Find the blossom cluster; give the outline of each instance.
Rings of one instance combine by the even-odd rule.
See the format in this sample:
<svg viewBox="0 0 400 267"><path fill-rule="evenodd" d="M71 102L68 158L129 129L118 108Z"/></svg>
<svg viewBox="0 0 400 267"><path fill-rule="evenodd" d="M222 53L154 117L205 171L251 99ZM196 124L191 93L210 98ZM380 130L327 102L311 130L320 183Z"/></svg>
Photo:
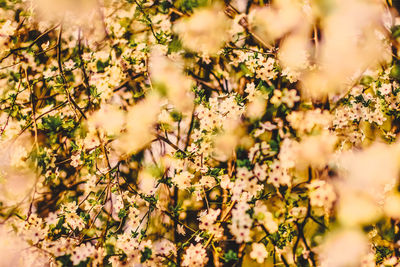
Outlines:
<svg viewBox="0 0 400 267"><path fill-rule="evenodd" d="M0 244L1 266L341 266L400 266L400 142L397 137L400 131L400 21L396 1L372 0L276 0L272 1L136 0L22 0L0 1Z"/></svg>

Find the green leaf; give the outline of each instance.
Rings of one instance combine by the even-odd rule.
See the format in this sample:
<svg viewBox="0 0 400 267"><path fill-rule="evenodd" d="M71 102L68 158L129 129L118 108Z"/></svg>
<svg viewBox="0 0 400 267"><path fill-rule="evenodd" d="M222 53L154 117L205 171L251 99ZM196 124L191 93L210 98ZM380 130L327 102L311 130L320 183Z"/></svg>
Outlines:
<svg viewBox="0 0 400 267"><path fill-rule="evenodd" d="M248 159L238 159L237 162L237 167L245 167L250 168L251 163L250 162Z"/></svg>
<svg viewBox="0 0 400 267"><path fill-rule="evenodd" d="M369 86L373 81L373 78L371 76L365 75L367 76L363 76L361 79L360 83L365 86Z"/></svg>
<svg viewBox="0 0 400 267"><path fill-rule="evenodd" d="M226 262L233 261L237 261L238 259L237 253L232 250L230 250L224 254L224 261Z"/></svg>
<svg viewBox="0 0 400 267"><path fill-rule="evenodd" d="M38 125L38 128L42 130L45 130L53 132L58 132L60 129L63 123L61 118L57 115L58 116L49 116L45 117L42 119L42 123Z"/></svg>
<svg viewBox="0 0 400 267"><path fill-rule="evenodd" d="M390 77L395 79L400 80L400 66L399 64L395 64L395 66L394 64L390 72Z"/></svg>
<svg viewBox="0 0 400 267"><path fill-rule="evenodd" d="M395 26L391 29L393 38L395 39L399 37L400 37L400 25L397 25Z"/></svg>
<svg viewBox="0 0 400 267"><path fill-rule="evenodd" d="M104 62L103 62L99 60L96 63L96 67L98 72L104 72L104 69L109 65L108 61Z"/></svg>
<svg viewBox="0 0 400 267"><path fill-rule="evenodd" d="M142 251L141 262L142 263L151 258L152 252L152 250L150 248L146 247L145 246L143 253Z"/></svg>
<svg viewBox="0 0 400 267"><path fill-rule="evenodd" d="M121 209L118 214L118 217L121 219L125 218L127 215L127 210L125 209Z"/></svg>
<svg viewBox="0 0 400 267"><path fill-rule="evenodd" d="M273 93L275 89L276 88L272 85L270 86L265 83L266 82L260 81L256 88L262 92L269 95L270 96L272 96Z"/></svg>
<svg viewBox="0 0 400 267"><path fill-rule="evenodd" d="M269 144L271 148L271 150L278 152L279 150L279 144L278 142L274 140L270 140L269 143Z"/></svg>

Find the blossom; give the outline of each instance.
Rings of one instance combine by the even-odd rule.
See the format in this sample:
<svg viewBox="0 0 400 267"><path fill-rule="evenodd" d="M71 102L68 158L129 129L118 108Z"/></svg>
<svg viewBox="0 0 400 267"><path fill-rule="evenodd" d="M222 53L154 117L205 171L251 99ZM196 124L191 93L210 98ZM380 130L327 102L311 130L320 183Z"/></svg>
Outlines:
<svg viewBox="0 0 400 267"><path fill-rule="evenodd" d="M33 1L3 1L0 10L3 19L0 23L1 64L0 69L0 252L7 266L99 265L126 266L164 266L177 264L198 266L254 264L340 266L356 266L395 265L399 260L396 255L400 199L398 183L399 170L400 64L393 53L398 50L400 17L393 10L391 1L329 1L329 8L322 1L296 0L252 1L240 0L210 3L203 1L69 1L37 0Z"/></svg>
<svg viewBox="0 0 400 267"><path fill-rule="evenodd" d="M153 127L156 122L157 118L160 108L159 103L159 99L156 97L151 97L144 100L132 107L131 108L126 115L126 129L124 133L119 137L117 141L113 143L114 147L123 154L135 153L147 145L152 141L153 137L152 131Z"/></svg>
<svg viewBox="0 0 400 267"><path fill-rule="evenodd" d="M383 84L379 89L379 92L383 95L388 95L392 90L392 86L390 85L392 84L387 83Z"/></svg>
<svg viewBox="0 0 400 267"><path fill-rule="evenodd" d="M173 182L177 184L178 187L182 189L187 189L189 186L190 188L191 183L190 183L194 176L194 175L188 172L188 171L184 171L180 173L175 175L172 179Z"/></svg>
<svg viewBox="0 0 400 267"><path fill-rule="evenodd" d="M254 259L255 260L260 264L264 262L268 255L268 253L266 249L264 244L260 243L252 243L252 250L250 253L250 258Z"/></svg>
<svg viewBox="0 0 400 267"><path fill-rule="evenodd" d="M50 78L58 74L57 73L57 72L49 68L44 72L43 73L45 79Z"/></svg>
<svg viewBox="0 0 400 267"><path fill-rule="evenodd" d="M177 232L181 235L185 235L186 233L185 229L182 225L178 225L177 228Z"/></svg>
<svg viewBox="0 0 400 267"><path fill-rule="evenodd" d="M182 265L185 266L203 266L208 262L208 258L205 250L200 243L199 243L195 245L191 244L190 245L186 250L185 255L184 253Z"/></svg>
<svg viewBox="0 0 400 267"><path fill-rule="evenodd" d="M286 104L289 108L292 108L294 105L294 103L299 101L300 99L300 98L297 94L296 90L292 89L293 90L289 90L285 88L283 91L283 93L282 102Z"/></svg>
<svg viewBox="0 0 400 267"><path fill-rule="evenodd" d="M253 221L250 216L246 212L249 207L247 203L241 202L240 201L232 211L232 224L228 226L231 232L235 237L237 243L249 242L251 240L250 235L250 228L253 222Z"/></svg>
<svg viewBox="0 0 400 267"><path fill-rule="evenodd" d="M283 167L281 163L279 161L275 161L270 167L270 171L268 175L269 176L268 181L268 182L273 184L276 188L282 185L290 185L291 181L291 179L287 169Z"/></svg>
<svg viewBox="0 0 400 267"><path fill-rule="evenodd" d="M363 234L356 230L344 230L339 232L333 233L324 243L320 256L321 266L328 266L326 267L334 266L359 265L363 257L367 254L368 248L368 244L366 238Z"/></svg>
<svg viewBox="0 0 400 267"><path fill-rule="evenodd" d="M309 186L310 190L310 201L311 205L319 207L323 207L329 210L332 206L333 203L336 199L336 193L335 193L333 188L330 184L325 181L321 180L316 180L312 182L311 182Z"/></svg>
<svg viewBox="0 0 400 267"><path fill-rule="evenodd" d="M66 214L65 215L65 224L64 222L65 227L71 228L73 230L78 229L80 232L85 226L85 224L81 217L74 213L68 213Z"/></svg>
<svg viewBox="0 0 400 267"><path fill-rule="evenodd" d="M71 156L71 166L75 167L75 168L82 164L81 157L82 156L78 153L76 154Z"/></svg>
<svg viewBox="0 0 400 267"><path fill-rule="evenodd" d="M6 20L6 21L2 26L0 29L0 35L5 36L3 35L9 36L13 34L16 28L12 21L10 20Z"/></svg>
<svg viewBox="0 0 400 267"><path fill-rule="evenodd" d="M219 6L212 6L214 7L200 9L188 19L183 19L174 26L175 31L179 34L183 41L183 44L192 50L212 54L216 53L228 38L229 19L224 15L222 10L220 10Z"/></svg>
<svg viewBox="0 0 400 267"><path fill-rule="evenodd" d="M89 243L84 243L86 244L82 244L74 250L71 256L71 261L72 261L74 265L78 265L81 261L85 261L88 257L92 256L95 252L95 250L94 246Z"/></svg>
<svg viewBox="0 0 400 267"><path fill-rule="evenodd" d="M278 231L278 224L274 218L273 213L269 212L266 206L262 204L258 201L255 206L254 209L254 217L265 226L269 233L274 233Z"/></svg>
<svg viewBox="0 0 400 267"><path fill-rule="evenodd" d="M65 62L64 61L64 66L66 70L71 70L75 65L75 61L74 63L72 59L69 60Z"/></svg>

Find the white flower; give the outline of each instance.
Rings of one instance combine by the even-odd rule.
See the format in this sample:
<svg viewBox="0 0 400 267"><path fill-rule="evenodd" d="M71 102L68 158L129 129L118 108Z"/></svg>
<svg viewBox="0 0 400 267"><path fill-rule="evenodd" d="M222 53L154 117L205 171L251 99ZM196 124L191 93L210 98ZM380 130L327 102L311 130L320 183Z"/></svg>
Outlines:
<svg viewBox="0 0 400 267"><path fill-rule="evenodd" d="M389 83L384 83L384 85L383 83L379 89L379 92L383 95L387 95L392 92L392 85Z"/></svg>
<svg viewBox="0 0 400 267"><path fill-rule="evenodd" d="M264 262L268 255L268 253L266 249L264 244L260 243L253 243L252 246L252 250L250 254L250 259L251 257L254 261L255 260L260 264Z"/></svg>
<svg viewBox="0 0 400 267"><path fill-rule="evenodd" d="M336 199L336 194L333 189L332 185L329 184L322 180L317 180L312 182L309 186L310 190L310 202L312 206L323 207L327 209L331 208L333 203Z"/></svg>
<svg viewBox="0 0 400 267"><path fill-rule="evenodd" d="M57 72L50 69L52 68L48 68L47 70L43 72L43 75L45 79L51 78L52 77L58 74L57 73Z"/></svg>
<svg viewBox="0 0 400 267"><path fill-rule="evenodd" d="M8 20L7 20L3 25L0 30L0 35L4 35L8 36L13 35L14 32L16 28L13 24L12 21Z"/></svg>
<svg viewBox="0 0 400 267"><path fill-rule="evenodd" d="M208 259L206 251L203 247L201 243L199 243L196 245L191 244L187 250L183 258L182 266L193 266L191 267L204 266L208 261Z"/></svg>
<svg viewBox="0 0 400 267"><path fill-rule="evenodd" d="M176 23L174 28L181 38L183 42L184 46L194 51L213 54L217 52L228 38L229 36L229 31L230 21L218 6L213 6L215 7L199 9L193 15L188 18L182 19L177 23Z"/></svg>
<svg viewBox="0 0 400 267"><path fill-rule="evenodd" d="M181 189L186 189L191 186L190 182L194 177L195 176L187 171L184 171L180 173L175 175L176 176L172 177L172 181Z"/></svg>
<svg viewBox="0 0 400 267"><path fill-rule="evenodd" d="M178 234L183 235L187 234L186 233L185 229L183 228L185 227L179 224L178 226L177 224L177 230Z"/></svg>
<svg viewBox="0 0 400 267"><path fill-rule="evenodd" d="M71 70L73 67L74 69L75 63L72 59L67 60L69 61L64 62L64 66L66 70Z"/></svg>
<svg viewBox="0 0 400 267"><path fill-rule="evenodd" d="M71 156L71 166L75 167L75 168L82 164L82 162L80 158L80 153L78 153L76 154Z"/></svg>

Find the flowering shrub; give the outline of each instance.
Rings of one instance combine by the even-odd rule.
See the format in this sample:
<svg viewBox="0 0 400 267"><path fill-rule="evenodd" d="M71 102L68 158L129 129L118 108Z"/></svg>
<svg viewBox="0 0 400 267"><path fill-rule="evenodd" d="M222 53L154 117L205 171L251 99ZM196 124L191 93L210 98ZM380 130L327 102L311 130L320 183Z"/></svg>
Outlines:
<svg viewBox="0 0 400 267"><path fill-rule="evenodd" d="M323 266L400 266L400 194L399 190L400 144L396 139L400 130L400 64L397 51L400 33L400 22L391 1L338 0L212 1L199 0L159 1L127 0L0 0L0 84L0 165L0 244L1 266Z"/></svg>

